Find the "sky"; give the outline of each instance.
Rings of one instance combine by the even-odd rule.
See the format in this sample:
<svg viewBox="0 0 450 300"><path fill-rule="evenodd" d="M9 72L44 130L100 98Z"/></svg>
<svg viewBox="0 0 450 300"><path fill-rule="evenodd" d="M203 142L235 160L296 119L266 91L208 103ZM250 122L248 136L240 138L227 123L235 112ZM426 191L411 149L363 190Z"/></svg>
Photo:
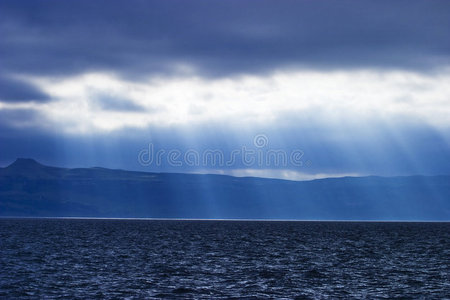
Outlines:
<svg viewBox="0 0 450 300"><path fill-rule="evenodd" d="M0 5L0 166L6 166L19 157L29 157L50 165L69 167L86 167L97 166L141 171L207 173L303 180L328 177L377 175L381 176L450 174L450 3L446 1L268 1L264 0L190 1L50 1L17 1L1 0Z"/></svg>

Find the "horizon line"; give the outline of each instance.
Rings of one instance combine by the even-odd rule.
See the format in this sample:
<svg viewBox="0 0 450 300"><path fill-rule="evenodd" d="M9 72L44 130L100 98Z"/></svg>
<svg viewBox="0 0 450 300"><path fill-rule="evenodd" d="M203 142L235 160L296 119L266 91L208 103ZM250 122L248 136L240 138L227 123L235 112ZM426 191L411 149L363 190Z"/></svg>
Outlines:
<svg viewBox="0 0 450 300"><path fill-rule="evenodd" d="M249 222L352 222L371 223L369 222L378 223L450 223L450 219L446 220L397 220L393 219L389 220L376 219L372 220L368 219L357 219L353 220L337 219L269 219L233 218L169 218L135 217L74 217L66 216L62 217L50 216L46 217L40 216L0 216L0 219L45 219L80 220L122 220L163 221L213 221L236 222L240 221Z"/></svg>

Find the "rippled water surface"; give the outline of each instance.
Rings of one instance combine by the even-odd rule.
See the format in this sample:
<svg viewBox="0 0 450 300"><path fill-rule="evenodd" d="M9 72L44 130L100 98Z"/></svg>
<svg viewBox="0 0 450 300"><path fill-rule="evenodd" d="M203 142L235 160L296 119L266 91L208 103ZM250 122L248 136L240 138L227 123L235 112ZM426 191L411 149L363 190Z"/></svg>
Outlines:
<svg viewBox="0 0 450 300"><path fill-rule="evenodd" d="M441 298L450 297L450 223L378 223L356 222L290 222L112 220L51 219L1 219L0 227L0 298L129 298L133 299L150 298L294 298L298 299L321 298Z"/></svg>

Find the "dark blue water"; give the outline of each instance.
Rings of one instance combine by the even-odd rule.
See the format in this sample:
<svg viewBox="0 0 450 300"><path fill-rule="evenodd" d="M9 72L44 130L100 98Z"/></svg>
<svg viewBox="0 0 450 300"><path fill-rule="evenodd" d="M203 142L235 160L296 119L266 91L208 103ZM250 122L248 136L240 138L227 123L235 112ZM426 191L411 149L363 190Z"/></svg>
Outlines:
<svg viewBox="0 0 450 300"><path fill-rule="evenodd" d="M450 223L375 223L353 222L274 222L111 220L38 219L0 219L0 298L127 298L131 299L152 298L295 298L299 299L332 298L450 298Z"/></svg>

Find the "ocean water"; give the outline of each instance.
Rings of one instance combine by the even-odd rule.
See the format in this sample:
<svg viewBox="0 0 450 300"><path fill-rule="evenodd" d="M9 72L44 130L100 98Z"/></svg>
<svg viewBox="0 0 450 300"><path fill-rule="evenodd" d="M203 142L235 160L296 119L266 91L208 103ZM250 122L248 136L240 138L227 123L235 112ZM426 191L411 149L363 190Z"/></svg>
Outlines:
<svg viewBox="0 0 450 300"><path fill-rule="evenodd" d="M71 298L90 299L98 297L109 299L193 298L216 299L274 298L279 299L394 298L450 298L450 223L308 222L212 221L108 220L66 219L0 219L0 298L10 299L21 298Z"/></svg>

